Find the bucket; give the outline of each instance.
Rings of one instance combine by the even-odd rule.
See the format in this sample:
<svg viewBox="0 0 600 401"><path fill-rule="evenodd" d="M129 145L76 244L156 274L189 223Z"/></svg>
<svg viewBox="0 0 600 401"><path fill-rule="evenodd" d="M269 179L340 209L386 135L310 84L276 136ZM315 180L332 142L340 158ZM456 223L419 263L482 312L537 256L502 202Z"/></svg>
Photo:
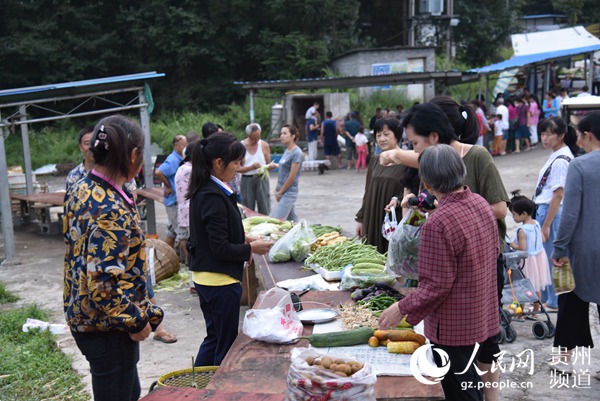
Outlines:
<svg viewBox="0 0 600 401"><path fill-rule="evenodd" d="M187 387L203 389L207 386L214 373L218 368L218 366L200 366L202 367L197 367L180 370L168 373L159 378L157 384L160 387Z"/></svg>

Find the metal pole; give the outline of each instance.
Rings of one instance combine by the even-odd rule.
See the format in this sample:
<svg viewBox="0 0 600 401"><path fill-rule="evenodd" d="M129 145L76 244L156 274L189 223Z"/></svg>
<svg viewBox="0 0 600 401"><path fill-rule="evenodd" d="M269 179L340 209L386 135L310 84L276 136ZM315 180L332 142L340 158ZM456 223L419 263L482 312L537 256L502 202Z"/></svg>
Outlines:
<svg viewBox="0 0 600 401"><path fill-rule="evenodd" d="M33 181L31 159L29 142L28 131L28 124L25 123L20 126L21 130L23 149L24 163L26 178L26 190L28 195L33 193ZM24 121L27 119L26 114L26 105L19 105L20 121Z"/></svg>
<svg viewBox="0 0 600 401"><path fill-rule="evenodd" d="M4 128L0 128L0 155L3 157L0 157L0 208L1 214L2 234L4 242L4 255L7 260L13 259L16 255L13 223L8 178L8 170L6 160L6 155L4 143Z"/></svg>
<svg viewBox="0 0 600 401"><path fill-rule="evenodd" d="M588 53L586 56L586 60L588 60L589 64L588 73L586 77L586 85L587 85L589 89L589 93L593 93L593 73L594 69L593 60L593 53ZM586 63L587 66L587 61Z"/></svg>
<svg viewBox="0 0 600 401"><path fill-rule="evenodd" d="M447 6L448 24L446 48L447 58L449 61L452 60L452 24L451 20L453 15L453 0L447 0Z"/></svg>
<svg viewBox="0 0 600 401"><path fill-rule="evenodd" d="M250 122L253 123L255 122L255 118L254 101L254 91L252 90L250 90Z"/></svg>
<svg viewBox="0 0 600 401"><path fill-rule="evenodd" d="M415 13L415 0L409 0L408 11L409 26L408 29L408 46L410 47L414 47L415 45L414 21Z"/></svg>
<svg viewBox="0 0 600 401"><path fill-rule="evenodd" d="M488 105L492 103L491 102L489 96L489 76L487 73L485 76L485 85L484 100L481 100L481 97L480 100L485 105L486 103L486 99Z"/></svg>
<svg viewBox="0 0 600 401"><path fill-rule="evenodd" d="M148 111L144 90L142 89L138 91L139 103L145 105L140 108L140 117L141 127L144 134L144 179L146 188L152 188L153 184L153 169L151 149L151 142ZM146 198L146 207L147 215L146 219L147 223L147 232L150 234L156 234L156 223L155 204L152 199Z"/></svg>
<svg viewBox="0 0 600 401"><path fill-rule="evenodd" d="M544 83L544 93L545 93L549 92L550 84L550 64L548 63L545 64Z"/></svg>

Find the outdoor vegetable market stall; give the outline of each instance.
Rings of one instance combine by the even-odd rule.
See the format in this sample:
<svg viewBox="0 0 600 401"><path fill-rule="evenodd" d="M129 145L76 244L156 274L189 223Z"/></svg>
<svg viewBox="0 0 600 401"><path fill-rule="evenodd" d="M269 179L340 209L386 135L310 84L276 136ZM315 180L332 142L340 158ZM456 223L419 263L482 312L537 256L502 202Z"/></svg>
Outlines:
<svg viewBox="0 0 600 401"><path fill-rule="evenodd" d="M412 328L403 320L395 330L377 330L377 318L382 311L415 289L401 287L385 268L386 260L373 246L342 236L339 227L309 226L304 221L294 225L255 215L244 223L246 235L272 239L275 243L268 255L255 255L247 270L254 270L263 290L251 309L246 312L242 330L219 367L214 372L204 390L186 391L187 399L206 397L206 392L230 394L232 398L263 399L285 394L289 400L317 399L325 392L330 399L368 400L443 400L444 396L440 383L428 385L420 382L412 375L411 356L426 340L420 327ZM169 400L177 399L179 393L169 390Z"/></svg>

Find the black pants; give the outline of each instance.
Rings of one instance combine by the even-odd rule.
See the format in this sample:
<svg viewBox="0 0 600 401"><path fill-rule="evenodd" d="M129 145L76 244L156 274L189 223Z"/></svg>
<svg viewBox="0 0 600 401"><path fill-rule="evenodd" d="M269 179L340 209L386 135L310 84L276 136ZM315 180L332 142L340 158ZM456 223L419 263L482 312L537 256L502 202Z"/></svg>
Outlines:
<svg viewBox="0 0 600 401"><path fill-rule="evenodd" d="M564 347L569 350L579 347L592 347L594 346L590 331L589 316L589 303L582 300L573 292L558 295L558 312L555 337L554 338L554 347ZM598 312L600 316L600 305L598 305Z"/></svg>
<svg viewBox="0 0 600 401"><path fill-rule="evenodd" d="M206 286L195 283L195 287L200 301L200 305L204 316L207 334L199 349L195 362L195 366L219 366L236 338L238 334L240 306L242 291L242 287L240 283L233 284L222 286Z"/></svg>
<svg viewBox="0 0 600 401"><path fill-rule="evenodd" d="M95 401L135 401L139 399L141 391L137 368L137 363L139 359L139 343L131 340L128 333L114 331L110 332L79 333L71 332L78 347L89 363L92 377L92 384Z"/></svg>
<svg viewBox="0 0 600 401"><path fill-rule="evenodd" d="M483 392L478 388L481 379L475 368L476 357L469 366L464 374L457 374L463 372L469 363L475 346L447 346L434 344L433 354L435 363L439 368L445 365L434 348L443 349L448 355L449 359L450 369L441 382L446 401L483 401Z"/></svg>

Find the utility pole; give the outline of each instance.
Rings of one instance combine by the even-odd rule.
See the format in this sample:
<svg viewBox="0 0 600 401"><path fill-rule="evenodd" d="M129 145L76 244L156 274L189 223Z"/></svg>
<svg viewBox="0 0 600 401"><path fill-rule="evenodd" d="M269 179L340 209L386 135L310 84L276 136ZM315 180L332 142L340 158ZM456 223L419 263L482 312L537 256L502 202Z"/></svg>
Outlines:
<svg viewBox="0 0 600 401"><path fill-rule="evenodd" d="M409 23L408 36L408 46L410 47L414 47L415 45L415 31L414 33L415 27L414 21L415 15L415 0L409 0L408 7L408 19Z"/></svg>
<svg viewBox="0 0 600 401"><path fill-rule="evenodd" d="M454 11L453 10L454 0L446 0L446 6L448 18L447 34L446 49L447 60L450 61L452 60L452 41L453 43L452 34L452 27Z"/></svg>

